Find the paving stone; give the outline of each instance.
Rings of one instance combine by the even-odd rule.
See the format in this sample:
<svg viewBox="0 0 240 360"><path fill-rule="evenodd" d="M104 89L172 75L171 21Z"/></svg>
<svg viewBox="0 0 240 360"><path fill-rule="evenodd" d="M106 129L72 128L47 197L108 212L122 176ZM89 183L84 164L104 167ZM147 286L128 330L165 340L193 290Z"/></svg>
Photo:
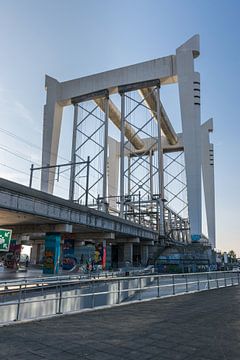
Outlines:
<svg viewBox="0 0 240 360"><path fill-rule="evenodd" d="M133 360L137 359L146 360L214 360L218 359L233 360L240 360L240 287L236 286L187 295L118 307L86 313L64 316L28 323L17 323L13 325L0 328L0 359L17 360L96 360Z"/></svg>

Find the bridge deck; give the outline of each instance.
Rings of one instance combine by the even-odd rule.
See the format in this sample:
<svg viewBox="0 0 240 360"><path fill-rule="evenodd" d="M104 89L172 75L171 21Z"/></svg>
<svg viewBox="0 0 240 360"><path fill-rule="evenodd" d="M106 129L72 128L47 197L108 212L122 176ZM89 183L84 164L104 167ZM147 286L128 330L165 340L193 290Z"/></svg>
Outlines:
<svg viewBox="0 0 240 360"><path fill-rule="evenodd" d="M74 231L96 231L113 232L121 236L138 237L147 240L157 240L158 236L157 232L150 229L115 216L109 215L102 212L79 205L58 197L0 178L0 212L1 226L8 225L15 226L17 232L35 232L32 225L37 225L36 232L40 232L42 228L38 225L55 223L67 224L74 224Z"/></svg>
<svg viewBox="0 0 240 360"><path fill-rule="evenodd" d="M38 359L83 359L87 360L94 359L108 360L113 359L124 359L129 360L133 359L188 360L206 360L225 359L238 360L240 352L240 286L214 290L137 304L117 307L109 309L74 315L63 316L41 321L22 324L17 324L6 327L0 328L1 348L1 359L33 360Z"/></svg>

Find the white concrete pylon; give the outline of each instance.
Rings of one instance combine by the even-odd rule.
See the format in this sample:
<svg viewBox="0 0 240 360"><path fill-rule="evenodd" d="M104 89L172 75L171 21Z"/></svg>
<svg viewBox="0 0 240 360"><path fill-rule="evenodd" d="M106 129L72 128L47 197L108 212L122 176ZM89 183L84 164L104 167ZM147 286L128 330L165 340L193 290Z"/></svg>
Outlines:
<svg viewBox="0 0 240 360"><path fill-rule="evenodd" d="M207 221L208 237L209 241L213 248L217 247L216 246L215 220L215 198L214 175L214 153L213 144L210 144L209 133L213 131L213 120L212 118L201 125L201 132L202 140L201 138L202 152L201 150L202 156L202 164L203 184L205 199L206 215Z"/></svg>
<svg viewBox="0 0 240 360"><path fill-rule="evenodd" d="M47 91L47 97L46 104L44 107L43 132L42 157L42 166L56 165L59 143L60 134L62 119L63 106L59 104L58 99L59 94L61 91L60 85L58 81L48 76L46 76L45 86ZM55 171L51 171L48 169L43 169L41 175L41 190L45 192L52 193L54 186Z"/></svg>
<svg viewBox="0 0 240 360"><path fill-rule="evenodd" d="M202 228L201 178L201 151L200 110L200 75L194 71L194 58L199 55L199 36L195 35L184 44L177 49L176 54L176 60L178 81L181 113L183 136L183 141L185 161L187 184L188 210L189 214L191 238L193 242L201 240Z"/></svg>

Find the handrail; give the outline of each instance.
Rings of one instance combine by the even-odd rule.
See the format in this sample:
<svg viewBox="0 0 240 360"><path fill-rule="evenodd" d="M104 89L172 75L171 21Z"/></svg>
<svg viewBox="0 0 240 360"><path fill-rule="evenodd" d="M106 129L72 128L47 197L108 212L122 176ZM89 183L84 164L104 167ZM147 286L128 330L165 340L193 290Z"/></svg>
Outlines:
<svg viewBox="0 0 240 360"><path fill-rule="evenodd" d="M122 302L142 301L144 299L154 299L166 296L173 296L181 294L196 292L224 287L232 286L240 284L240 272L232 271L224 271L222 272L214 272L198 273L157 275L155 274L139 276L91 279L77 279L70 276L70 280L65 278L49 284L44 281L47 278L41 279L34 279L41 282L33 283L33 278L30 285L35 285L35 288L27 287L26 282L19 284L17 289L3 289L0 293L0 308L5 307L5 311L4 316L9 313L8 318L1 319L2 312L0 312L0 323L9 323L13 321L26 320L26 314L20 312L24 307L28 306L31 313L31 304L36 304L42 315L31 316L27 318L36 319L42 318L48 309L44 304L55 301L52 312L47 315L53 315L70 312L83 311L87 308L99 308L103 304L98 302L99 297L103 297L106 304L110 298L112 302L111 305L119 304ZM67 300L68 305L71 304L71 299L78 300L81 306L81 300L86 299L86 304L83 302L83 308L78 308L72 311L68 306L65 310L64 304ZM34 294L30 293L33 289L38 291ZM70 293L73 289L75 293ZM14 319L12 313L14 313Z"/></svg>
<svg viewBox="0 0 240 360"><path fill-rule="evenodd" d="M116 278L111 275L106 276L105 274L101 276L98 276L101 274L95 274L93 273L90 278L86 275L66 275L52 276L32 278L30 277L26 278L22 278L11 280L0 280L0 285L3 284L8 283L12 283L17 284L15 283L25 284L26 280L28 282L32 281L39 282L49 282L53 283L55 279L56 283L57 282L65 280L69 280L80 279L88 281L93 281L97 279L106 280L115 280ZM141 277L152 277L153 275L157 277L163 278L167 278L173 276L183 276L181 277L189 276L213 274L233 273L237 273L237 271L233 271L235 272L228 270L230 271L222 271L216 272L218 271L203 272L185 273L163 274L154 274L156 273L151 274L141 275ZM139 278L140 275L130 276L120 276L114 275L119 279L134 279ZM113 274L115 273L111 273L109 274Z"/></svg>

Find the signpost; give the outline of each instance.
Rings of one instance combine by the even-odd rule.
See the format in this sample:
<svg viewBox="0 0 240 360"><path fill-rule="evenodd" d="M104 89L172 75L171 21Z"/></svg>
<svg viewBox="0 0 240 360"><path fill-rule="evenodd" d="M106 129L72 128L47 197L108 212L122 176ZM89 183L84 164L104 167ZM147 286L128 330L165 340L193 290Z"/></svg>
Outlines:
<svg viewBox="0 0 240 360"><path fill-rule="evenodd" d="M0 251L6 251L6 253L9 249L10 243L11 242L12 230L6 229L0 229Z"/></svg>

